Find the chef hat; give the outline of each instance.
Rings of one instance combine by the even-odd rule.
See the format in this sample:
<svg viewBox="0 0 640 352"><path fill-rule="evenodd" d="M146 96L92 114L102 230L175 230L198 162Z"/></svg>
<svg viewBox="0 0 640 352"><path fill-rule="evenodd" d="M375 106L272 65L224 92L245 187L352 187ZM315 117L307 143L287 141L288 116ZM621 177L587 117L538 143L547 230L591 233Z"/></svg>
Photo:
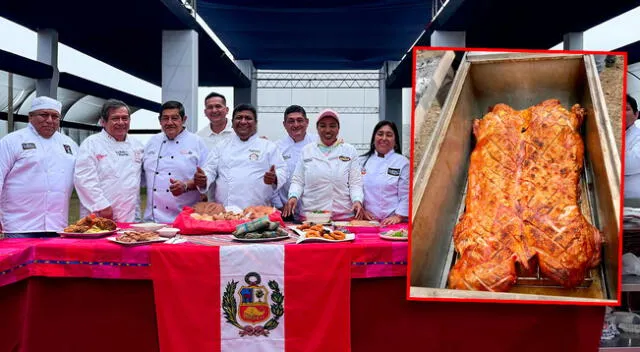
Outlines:
<svg viewBox="0 0 640 352"><path fill-rule="evenodd" d="M317 120L317 124L322 118L329 117L335 119L339 126L340 123L338 113L331 109L325 109L318 115Z"/></svg>
<svg viewBox="0 0 640 352"><path fill-rule="evenodd" d="M62 105L61 102L46 96L40 96L33 99L29 113L33 112L37 110L42 110L49 109L57 111L59 113L61 113L61 109Z"/></svg>

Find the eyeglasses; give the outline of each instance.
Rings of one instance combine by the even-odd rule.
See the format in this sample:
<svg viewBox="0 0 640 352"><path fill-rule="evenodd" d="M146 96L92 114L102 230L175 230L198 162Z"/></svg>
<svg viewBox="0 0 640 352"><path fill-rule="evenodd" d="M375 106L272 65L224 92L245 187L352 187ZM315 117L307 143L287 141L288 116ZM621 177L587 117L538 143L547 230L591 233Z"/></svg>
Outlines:
<svg viewBox="0 0 640 352"><path fill-rule="evenodd" d="M45 120L50 117L51 117L52 120L58 120L62 117L60 115L56 113L41 112L39 113L34 114L34 116L37 116Z"/></svg>

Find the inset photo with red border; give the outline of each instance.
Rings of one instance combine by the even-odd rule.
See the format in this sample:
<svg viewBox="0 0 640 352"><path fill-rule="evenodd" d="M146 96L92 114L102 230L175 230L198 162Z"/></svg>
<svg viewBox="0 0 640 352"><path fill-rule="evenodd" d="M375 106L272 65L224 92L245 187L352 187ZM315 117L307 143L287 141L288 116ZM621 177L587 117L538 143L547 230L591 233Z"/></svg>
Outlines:
<svg viewBox="0 0 640 352"><path fill-rule="evenodd" d="M626 73L627 55L621 52L557 51L418 47L413 50L413 87L410 222L407 300L616 306L620 304L621 290L622 215L623 135L626 77L605 80L599 75L604 66L617 61Z"/></svg>

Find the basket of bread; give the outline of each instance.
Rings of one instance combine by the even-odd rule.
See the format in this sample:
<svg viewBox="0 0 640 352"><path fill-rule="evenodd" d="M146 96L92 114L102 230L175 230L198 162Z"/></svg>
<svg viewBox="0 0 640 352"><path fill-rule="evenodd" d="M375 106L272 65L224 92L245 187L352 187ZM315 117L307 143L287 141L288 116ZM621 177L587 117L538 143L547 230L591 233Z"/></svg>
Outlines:
<svg viewBox="0 0 640 352"><path fill-rule="evenodd" d="M185 206L182 211L176 218L172 226L179 229L182 235L200 235L214 233L232 233L238 225L263 217L267 217L269 221L278 222L284 226L281 214L278 210L273 207L265 206L250 206L244 209L232 207L225 208L222 204L211 202L200 202L191 207Z"/></svg>

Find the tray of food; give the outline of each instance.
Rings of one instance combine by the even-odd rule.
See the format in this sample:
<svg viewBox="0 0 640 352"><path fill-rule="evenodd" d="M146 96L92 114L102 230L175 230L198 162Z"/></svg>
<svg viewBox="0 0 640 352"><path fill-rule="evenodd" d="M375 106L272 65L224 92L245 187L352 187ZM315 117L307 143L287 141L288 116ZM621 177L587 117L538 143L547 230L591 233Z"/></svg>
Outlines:
<svg viewBox="0 0 640 352"><path fill-rule="evenodd" d="M284 228L280 226L280 223L270 221L267 216L263 216L263 217L238 225L232 234L232 239L241 242L262 242L277 241L287 239L291 237L289 232Z"/></svg>
<svg viewBox="0 0 640 352"><path fill-rule="evenodd" d="M99 238L107 236L114 233L117 229L116 223L109 219L98 217L93 214L91 214L79 220L74 224L67 227L62 231L57 233L63 237L74 238Z"/></svg>
<svg viewBox="0 0 640 352"><path fill-rule="evenodd" d="M350 221L337 221L332 223L333 226L337 228L346 230L350 232L359 233L376 233L380 232L381 225L378 221L360 220L352 220Z"/></svg>
<svg viewBox="0 0 640 352"><path fill-rule="evenodd" d="M133 231L122 231L116 236L111 237L107 237L107 240L116 243L127 246L143 245L167 241L169 239L159 236L156 232Z"/></svg>
<svg viewBox="0 0 640 352"><path fill-rule="evenodd" d="M211 202L200 202L191 207L185 206L182 212L178 214L172 225L175 228L179 228L181 235L204 235L214 233L232 233L238 225L267 216L270 221L277 222L284 226L281 214L278 210L272 207L264 206L250 206L244 209L233 207L225 208L222 204Z"/></svg>
<svg viewBox="0 0 640 352"><path fill-rule="evenodd" d="M312 242L344 242L353 241L355 238L355 234L333 229L327 226L303 224L298 226L290 226L289 228L296 232L300 236L295 243Z"/></svg>
<svg viewBox="0 0 640 352"><path fill-rule="evenodd" d="M414 172L411 243L410 298L560 301L567 302L586 301L603 305L616 303L618 283L618 242L620 205L620 160L614 141L592 55L579 54L531 54L525 55L492 54L467 56L463 59L428 146Z"/></svg>

